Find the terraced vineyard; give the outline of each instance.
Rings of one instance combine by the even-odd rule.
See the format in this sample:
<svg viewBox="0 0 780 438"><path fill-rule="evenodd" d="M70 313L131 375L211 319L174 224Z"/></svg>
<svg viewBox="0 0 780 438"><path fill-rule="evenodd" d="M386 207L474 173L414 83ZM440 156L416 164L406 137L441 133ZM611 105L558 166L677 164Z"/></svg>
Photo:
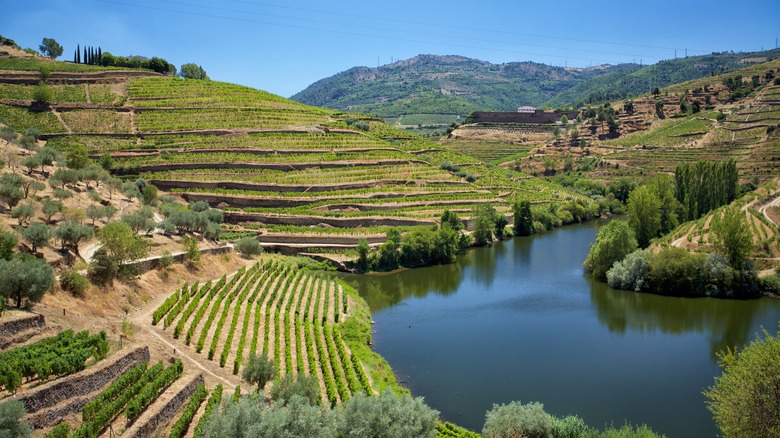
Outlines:
<svg viewBox="0 0 780 438"><path fill-rule="evenodd" d="M350 314L350 300L344 286L330 277L325 277L297 269L280 260L268 260L220 279L203 284L185 285L171 295L154 313L151 322L161 328L186 348L190 349L236 374L240 373L242 365L250 354L265 354L275 361L278 376L314 376L320 385L323 401L335 406L358 392L374 393L369 378L360 359L346 344L341 333L341 325Z"/></svg>
<svg viewBox="0 0 780 438"><path fill-rule="evenodd" d="M158 77L114 78L115 83L88 83L83 85L49 84L56 92L52 104L34 111L26 106L35 85L1 84L0 98L16 99L13 107L0 105L0 117L19 129L34 127L43 133L49 144L64 151L76 144L87 145L94 159L108 152L113 158L112 172L126 179L143 178L163 190L179 194L189 201L201 200L226 211L225 220L238 232L254 231L263 234L265 245L279 244L292 251L321 250L325 248L317 228L327 228L333 244L327 251L350 251L365 232L363 228L434 226L445 207L467 219L475 205L491 202L501 213L508 213L510 198L528 199L537 202L562 202L575 195L560 187L508 169L486 165L480 159L492 158L485 154L465 155L367 117L305 106L265 92L226 83ZM276 227L290 227L276 239ZM292 244L290 235L302 237ZM309 245L304 237L313 237Z"/></svg>

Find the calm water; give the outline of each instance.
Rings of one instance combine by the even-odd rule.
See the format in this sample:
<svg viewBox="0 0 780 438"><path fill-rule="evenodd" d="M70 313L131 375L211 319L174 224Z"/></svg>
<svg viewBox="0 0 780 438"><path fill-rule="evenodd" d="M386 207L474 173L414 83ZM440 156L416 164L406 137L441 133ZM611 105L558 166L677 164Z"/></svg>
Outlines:
<svg viewBox="0 0 780 438"><path fill-rule="evenodd" d="M670 437L713 437L717 432L701 393L720 373L715 353L727 346L741 345L753 339L762 326L775 333L780 316L780 300L735 301L671 298L614 290L585 276L581 265L598 230L597 222L562 228L544 235L515 239L486 248L471 250L452 265L430 267L381 276L348 276L344 278L360 291L373 310L375 350L388 360L402 383L440 412L445 419L478 431L482 429L485 413L495 403L540 401L549 413L560 416L578 414L589 424L601 428L606 424L645 423Z"/></svg>

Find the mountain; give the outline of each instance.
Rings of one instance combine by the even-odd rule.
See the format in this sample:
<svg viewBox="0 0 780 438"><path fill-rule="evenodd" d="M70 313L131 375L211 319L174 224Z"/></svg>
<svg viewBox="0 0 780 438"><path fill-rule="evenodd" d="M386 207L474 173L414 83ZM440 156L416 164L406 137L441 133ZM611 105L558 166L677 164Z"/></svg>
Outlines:
<svg viewBox="0 0 780 438"><path fill-rule="evenodd" d="M389 122L401 125L444 125L462 120L469 112L486 110L499 111L513 111L520 105L547 106L572 106L628 97L648 92L654 87L661 87L704 76L734 70L745 65L740 63L741 59L765 57L771 60L780 56L780 49L762 52L740 53L723 52L664 61L648 66L636 64L604 65L586 68L562 68L531 62L516 62L499 64L458 56L421 55L376 68L356 67L316 82L290 98L302 103L349 111L376 114Z"/></svg>

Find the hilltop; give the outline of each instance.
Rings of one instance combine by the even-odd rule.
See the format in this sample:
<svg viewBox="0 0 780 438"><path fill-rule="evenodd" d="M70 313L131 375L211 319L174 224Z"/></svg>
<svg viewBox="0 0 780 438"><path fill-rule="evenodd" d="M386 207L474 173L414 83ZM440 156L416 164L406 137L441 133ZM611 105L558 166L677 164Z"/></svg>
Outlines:
<svg viewBox="0 0 780 438"><path fill-rule="evenodd" d="M646 66L635 64L603 65L586 68L565 68L530 62L517 62L498 64L457 56L422 55L375 68L356 67L316 82L292 97L295 101L318 106L374 114L393 124L413 128L419 125L428 125L435 131L441 132L449 124L462 122L468 114L474 111L514 111L519 105L546 106L575 106L634 96L650 90L701 77L735 70L743 66L739 61L746 58L765 57L772 60L780 55L780 49L761 52L739 53L724 52L669 60Z"/></svg>

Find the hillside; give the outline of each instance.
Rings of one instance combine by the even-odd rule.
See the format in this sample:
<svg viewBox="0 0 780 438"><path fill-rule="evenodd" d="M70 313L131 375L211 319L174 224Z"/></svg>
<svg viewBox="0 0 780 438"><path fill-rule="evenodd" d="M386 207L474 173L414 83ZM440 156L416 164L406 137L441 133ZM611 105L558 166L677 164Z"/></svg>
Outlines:
<svg viewBox="0 0 780 438"><path fill-rule="evenodd" d="M295 101L318 106L374 114L393 124L411 128L427 125L441 133L448 124L461 122L472 111L513 111L520 105L547 106L578 106L584 103L597 102L633 96L649 91L654 87L662 87L696 78L735 70L743 66L739 61L744 58L759 57L775 58L780 56L780 50L770 50L763 52L741 53L726 52L668 60L643 67L637 64L607 65L581 69L556 67L530 62L518 62L497 64L456 56L423 55L376 68L356 67L316 82L292 97Z"/></svg>

